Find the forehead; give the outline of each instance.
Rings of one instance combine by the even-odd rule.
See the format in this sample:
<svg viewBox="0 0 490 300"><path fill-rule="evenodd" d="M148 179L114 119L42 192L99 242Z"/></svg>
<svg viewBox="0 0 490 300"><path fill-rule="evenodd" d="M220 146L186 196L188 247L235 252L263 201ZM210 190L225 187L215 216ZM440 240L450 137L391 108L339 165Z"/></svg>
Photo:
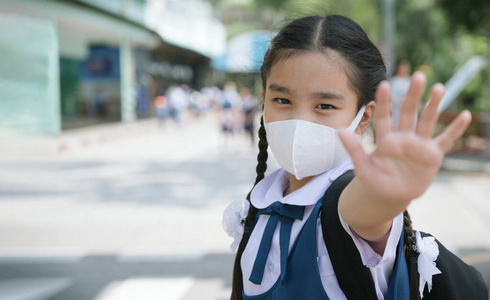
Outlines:
<svg viewBox="0 0 490 300"><path fill-rule="evenodd" d="M342 57L335 51L320 52L316 51L306 52L296 53L286 58L277 60L272 66L267 77L266 90L270 84L277 84L299 92L310 93L320 90L328 89L342 94L346 98L358 98L350 88L350 83L346 71L346 63Z"/></svg>

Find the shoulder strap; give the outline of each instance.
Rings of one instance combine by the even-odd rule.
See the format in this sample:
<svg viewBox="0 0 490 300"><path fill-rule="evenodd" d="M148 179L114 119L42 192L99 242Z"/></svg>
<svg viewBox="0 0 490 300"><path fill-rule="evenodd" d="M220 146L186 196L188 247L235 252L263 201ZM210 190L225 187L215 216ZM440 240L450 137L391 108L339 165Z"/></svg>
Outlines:
<svg viewBox="0 0 490 300"><path fill-rule="evenodd" d="M325 193L322 201L323 205L321 217L323 236L338 283L347 299L356 299L377 300L377 296L374 283L369 268L365 267L362 261L360 254L351 237L344 229L340 221L338 210L338 203L341 193L354 177L353 171L351 170L343 174L332 183Z"/></svg>

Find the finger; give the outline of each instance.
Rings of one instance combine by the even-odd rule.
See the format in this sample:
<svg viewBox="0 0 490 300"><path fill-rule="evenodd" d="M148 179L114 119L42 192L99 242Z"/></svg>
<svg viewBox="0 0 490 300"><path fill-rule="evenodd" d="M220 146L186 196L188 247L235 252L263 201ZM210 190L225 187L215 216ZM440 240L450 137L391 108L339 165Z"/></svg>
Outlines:
<svg viewBox="0 0 490 300"><path fill-rule="evenodd" d="M439 116L438 109L439 105L444 94L444 86L439 83L432 87L430 99L426 107L422 113L418 122L416 130L417 134L424 138L430 138L432 135L437 122L438 114Z"/></svg>
<svg viewBox="0 0 490 300"><path fill-rule="evenodd" d="M383 138L387 133L391 132L392 128L392 120L390 108L390 84L386 81L382 81L379 85L376 94L376 109L375 113L376 117L375 122L375 135L378 140Z"/></svg>
<svg viewBox="0 0 490 300"><path fill-rule="evenodd" d="M351 157L355 167L358 170L362 169L363 166L366 165L368 159L363 147L359 139L352 133L345 129L338 130L339 137L344 146Z"/></svg>
<svg viewBox="0 0 490 300"><path fill-rule="evenodd" d="M471 121L471 113L465 110L459 114L456 118L440 135L435 138L435 140L438 145L440 149L446 153L450 150L454 143L464 132L470 123Z"/></svg>
<svg viewBox="0 0 490 300"><path fill-rule="evenodd" d="M426 83L426 79L425 75L421 72L417 72L412 76L412 80L406 97L402 105L400 112L399 123L397 129L400 131L412 131L417 111Z"/></svg>

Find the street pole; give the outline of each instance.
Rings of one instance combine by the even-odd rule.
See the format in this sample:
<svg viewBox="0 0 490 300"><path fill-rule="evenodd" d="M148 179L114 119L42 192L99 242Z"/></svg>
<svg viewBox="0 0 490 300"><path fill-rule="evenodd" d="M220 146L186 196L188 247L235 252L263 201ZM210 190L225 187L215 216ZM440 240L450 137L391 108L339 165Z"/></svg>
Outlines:
<svg viewBox="0 0 490 300"><path fill-rule="evenodd" d="M488 29L487 32L487 99L490 104L490 23L486 25ZM488 11L487 15L490 16L490 9L486 10Z"/></svg>
<svg viewBox="0 0 490 300"><path fill-rule="evenodd" d="M394 1L396 0L385 0L384 11L384 31L385 41L386 57L387 69L388 75L391 75L393 71L395 61L394 48L394 35L395 29L394 18L395 20Z"/></svg>
<svg viewBox="0 0 490 300"><path fill-rule="evenodd" d="M120 77L121 109L121 121L124 123L128 123L134 121L135 117L135 100L133 88L134 70L134 59L131 42L129 36L123 35L120 39L119 47L120 55ZM123 17L129 19L129 12L132 0L123 0L122 5L122 10L121 12Z"/></svg>

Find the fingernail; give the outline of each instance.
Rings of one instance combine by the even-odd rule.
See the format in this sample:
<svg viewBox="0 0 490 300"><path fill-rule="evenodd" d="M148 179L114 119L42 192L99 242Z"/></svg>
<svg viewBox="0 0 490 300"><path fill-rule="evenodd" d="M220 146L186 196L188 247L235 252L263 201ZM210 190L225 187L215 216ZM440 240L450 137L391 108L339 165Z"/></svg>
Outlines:
<svg viewBox="0 0 490 300"><path fill-rule="evenodd" d="M417 71L413 74L414 78L415 76L420 77L426 78L424 77L426 77L425 73L424 73L421 71Z"/></svg>

